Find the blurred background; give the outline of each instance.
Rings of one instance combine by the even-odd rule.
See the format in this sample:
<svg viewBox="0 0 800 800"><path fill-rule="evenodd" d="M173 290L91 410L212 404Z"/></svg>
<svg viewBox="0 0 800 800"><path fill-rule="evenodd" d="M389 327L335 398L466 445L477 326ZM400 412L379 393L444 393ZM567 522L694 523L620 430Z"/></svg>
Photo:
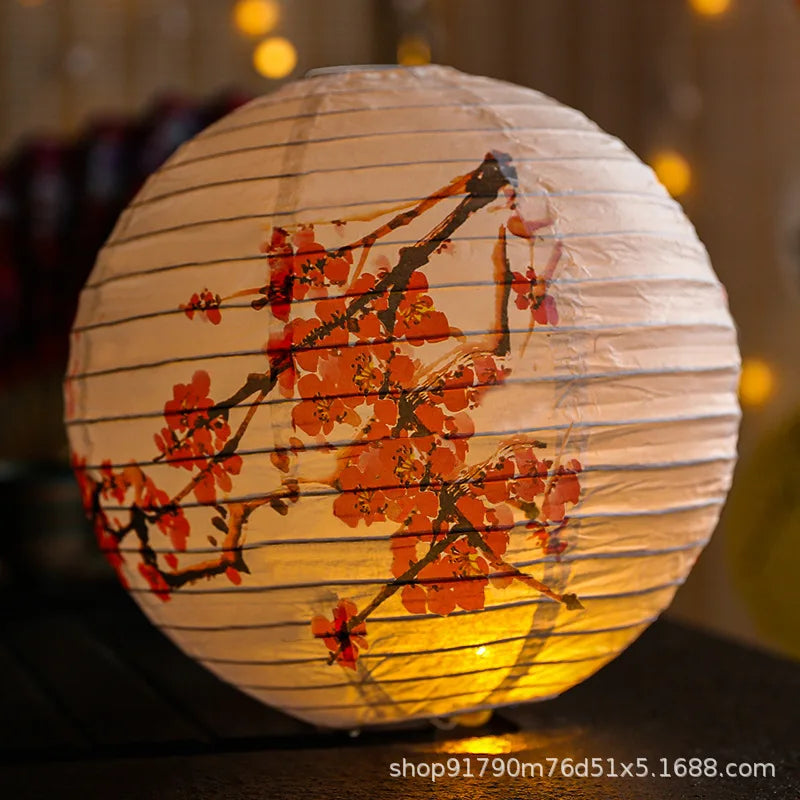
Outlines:
<svg viewBox="0 0 800 800"><path fill-rule="evenodd" d="M728 291L743 354L741 460L723 523L668 613L725 635L800 658L800 294L800 2L790 0L264 0L0 0L0 420L0 586L32 588L44 594L110 578L82 518L78 491L69 471L60 386L77 295L118 214L144 180L180 143L246 100L317 67L341 64L436 62L530 86L578 108L648 161L694 222Z"/></svg>

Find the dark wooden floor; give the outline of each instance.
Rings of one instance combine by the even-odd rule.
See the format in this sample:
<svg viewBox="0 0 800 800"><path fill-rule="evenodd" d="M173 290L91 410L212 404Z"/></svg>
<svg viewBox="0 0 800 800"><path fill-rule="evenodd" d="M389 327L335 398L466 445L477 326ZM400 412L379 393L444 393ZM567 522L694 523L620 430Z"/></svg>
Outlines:
<svg viewBox="0 0 800 800"><path fill-rule="evenodd" d="M660 798L771 798L800 799L800 667L667 622L658 622L614 664L557 700L502 711L486 729L445 731L427 727L416 731L364 732L358 737L320 731L264 707L221 682L186 657L150 625L120 588L108 586L69 595L32 598L15 594L3 597L0 649L0 798L91 798L351 798L404 797L622 800ZM664 758L715 758L720 762L768 762L775 765L775 778L497 778L488 773L482 778L390 778L390 765L403 759L416 763L470 757L474 772L481 752L502 758L504 764L543 762L548 758L615 758L618 767L641 757L658 773Z"/></svg>

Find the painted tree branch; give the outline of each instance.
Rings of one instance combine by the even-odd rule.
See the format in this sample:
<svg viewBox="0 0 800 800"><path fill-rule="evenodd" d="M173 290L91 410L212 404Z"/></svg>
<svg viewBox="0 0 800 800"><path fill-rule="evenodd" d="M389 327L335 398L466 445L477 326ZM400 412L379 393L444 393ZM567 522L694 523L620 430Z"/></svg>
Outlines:
<svg viewBox="0 0 800 800"><path fill-rule="evenodd" d="M334 378L335 390L328 396L320 383L321 394L308 389L300 391L301 405L305 403L305 423L298 420L297 425L308 425L309 414L325 414L320 419L360 423L361 419L355 412L336 417L329 411L331 402L335 399L343 410L348 401L351 407L366 404L376 411L379 400L384 403L389 397L394 404L396 419L378 441L369 435L378 418L375 414L363 424L340 456L340 464L326 484L338 490L340 498L346 492L361 491L368 499L348 500L338 511L334 502L334 513L348 515L347 502L360 504L355 512L369 523L377 512L381 520L387 507L382 499L373 507L370 492L382 490L374 483L375 469L368 485L354 487L352 474L348 485L338 479L343 470L353 470L347 465L357 463L361 452L372 458L369 453L386 446L375 442L398 441L430 440L431 444L401 445L394 458L400 485L382 487L390 491L400 489L400 497L408 491L409 499L414 484L403 482L400 469L408 475L408 458L417 459L425 473L416 472L414 480L418 482L415 491L435 494L438 511L427 551L420 557L409 558L407 569L383 586L360 612L351 604L353 615L342 631L344 641L379 607L402 587L432 586L437 594L444 584L476 579L485 583L489 578L508 577L521 581L531 588L572 609L582 607L574 594L559 594L542 582L508 563L502 556L506 545L494 535L510 527L484 527L484 514L496 516L486 519L486 525L497 526L498 499L490 500L489 486L494 479L486 477L488 469L501 469L488 463L465 467L457 478L443 481L442 466L432 470L433 453L448 437L470 439L470 425L463 429L453 412L479 404L482 391L502 381L509 370L498 363L510 353L509 305L512 286L519 295L517 305L523 309L525 301L531 303L535 313L545 298L548 282L560 256L560 250L553 251L543 279L537 280L535 292L531 281L530 297L521 298L525 291L524 277L512 272L508 254L507 231L527 239L533 249L532 231L551 223L548 219L526 224L516 209L516 176L508 156L491 152L476 169L453 180L443 189L404 211L359 240L335 250L325 250L315 242L309 253L321 253L320 261L308 260L299 274L296 260L289 263L288 279L284 279L282 268L271 266L271 275L279 275L282 283L275 279L275 301L286 304L272 306L276 319L288 321L281 337L272 340L268 351L269 369L262 373L251 373L242 386L226 399L213 404L207 396L209 384L208 373L196 373L191 384L174 386L174 397L165 408L168 427L157 437L157 444L164 452L153 460L157 462L165 458L175 465L180 460L198 470L187 484L170 499L150 484L152 492L142 508L139 504L139 489L128 526L115 529L105 521L106 529L118 541L133 530L139 539L144 571L154 591L160 595L202 578L225 573L235 583L241 582L238 573L247 570L242 554L243 529L251 513L267 504L283 515L289 511L285 500L297 501L297 481L285 481L281 488L251 501L214 504L220 515L211 522L226 534L218 556L178 569L174 553L165 556L172 571L161 568L156 552L149 545L149 525L157 524L164 533L170 532L178 552L189 528L179 504L193 490L201 502L208 505L206 498L215 499L215 481L227 492L231 482L225 470L237 474L241 464L237 451L251 423L257 409L274 389L285 372L291 369L292 396L297 379L295 370L309 376L316 374L313 366L321 359L332 368L337 359L354 358L349 369L370 371L380 367L384 372L382 387L358 382L375 379L362 377L354 383L355 388L346 383L340 386ZM440 341L440 329L452 336L460 333L451 327L443 313L436 311L424 328L419 326L419 315L435 308L430 297L423 296L428 287L425 280L412 282L412 278L472 215L496 199L503 188L509 196L514 216L505 224L500 225L491 258L495 288L493 329L487 332L482 343L457 347L436 363L426 367L395 343L404 341L417 346L426 341ZM363 267L370 249L379 239L408 224L445 198L463 194L453 209L421 238L411 245L399 248L397 262L390 270L370 276L366 284L369 290L350 293ZM342 308L325 317L319 309L313 326L305 325L301 338L297 336L297 321L302 318L290 319L288 307L294 300L304 298L309 286L322 287L327 298L327 286L342 285L347 280L348 288L338 301ZM372 328L363 344L378 349L388 345L390 355L369 355L366 362L357 360L359 356L343 355L349 346L325 347L326 355L302 356L321 346L326 338L336 331L346 331L345 342L370 315L381 322L380 335ZM220 321L219 309L222 299L207 290L191 298L189 306L182 306L189 317L194 310L204 311L215 325ZM421 597L417 592L403 593L403 603L414 614L420 606L434 608L431 591ZM413 363L414 374L410 380L407 370L402 380L390 379L391 361L399 356L399 363ZM232 436L228 422L230 409L246 404L247 410ZM466 443L444 446L449 458L457 458L463 465L468 449ZM424 575L425 568L441 560L438 569L447 563L445 570L456 569L453 577ZM265 287L237 291L229 297L239 297L256 291L273 301L271 280ZM276 246L276 258L298 258L291 245L285 250L282 239ZM459 498L469 499L472 522L458 509ZM363 252L355 273L351 274L352 259L348 254L359 249ZM536 516L539 512L531 509L533 503L520 500L519 509ZM325 263L343 257L348 264L333 265L330 272L324 271ZM553 475L546 475L545 498L555 484ZM506 442L495 456L502 459L501 452L513 452L513 443ZM311 436L320 430L320 422L303 429ZM478 494L471 494L467 486L471 480L477 480ZM402 511L409 514L400 530L405 531L416 511ZM112 472L110 491L119 492L119 485ZM440 597L454 598L457 590L447 589ZM288 471L279 458L272 463L284 472ZM508 493L502 503L518 504ZM395 506L391 518L397 520L400 506ZM488 540L491 536L501 552L494 550ZM470 546L465 550L463 544L447 553L458 541ZM193 441L194 435L204 427L203 436ZM176 520L182 526L179 531L170 527ZM525 442L526 447L544 446L540 443ZM338 650L330 656L331 663L337 660ZM493 573L485 574L487 562ZM253 304L254 308L264 307L265 303ZM94 506L101 505L97 493ZM533 477L519 474L519 480ZM449 427L445 430L442 420L446 420ZM442 534L445 524L452 526ZM354 404L347 398L359 398ZM182 456L170 460L170 454ZM299 255L301 245L295 240ZM309 387L310 377L303 377ZM372 388L361 391L363 385ZM462 437L456 436L466 430Z"/></svg>
<svg viewBox="0 0 800 800"><path fill-rule="evenodd" d="M349 305L346 314L328 325L322 325L297 344L298 348L310 346L338 327L345 326L377 296L387 291L397 294L405 289L413 272L426 264L432 252L476 211L493 201L504 185L516 189L516 172L508 155L500 152L491 152L476 169L456 179L411 209L399 214L373 232L351 244L344 246L333 252L336 257L365 246L371 246L382 237L410 223L441 200L466 191L468 195L451 214L430 233L414 245L402 249L399 262L370 292L353 299ZM251 373L244 384L226 399L218 402L208 410L208 418L212 420L242 403L256 393L267 395L273 390L281 373L290 366L289 353L285 353L270 365L270 369L263 373ZM399 295L394 304L395 311L400 299ZM164 456L158 456L153 460L159 460ZM391 330L391 319L387 328Z"/></svg>
<svg viewBox="0 0 800 800"><path fill-rule="evenodd" d="M447 521L452 520L458 523L440 538L435 537L425 555L410 565L405 572L383 586L361 610L347 621L345 629L348 633L367 621L370 616L399 590L415 582L425 567L433 563L452 545L463 539L486 556L496 574L483 577L513 577L536 591L563 605L569 610L582 610L583 606L575 593L558 593L541 581L517 568L498 555L457 507L457 499L464 495L467 484L457 480L447 486L442 486L440 511L433 527L437 527ZM418 582L423 583L439 584L452 580L468 580L472 579L455 577L451 579L438 578ZM335 664L341 650L334 650L328 656L328 664ZM493 461L501 454L509 449L511 445L505 445L488 461ZM470 473L487 465L485 464L470 468Z"/></svg>
<svg viewBox="0 0 800 800"><path fill-rule="evenodd" d="M472 214L496 198L500 190L507 185L516 186L516 174L507 155L498 153L489 153L478 168L450 184L448 190L451 195L465 190L469 193L444 220L414 245L401 249L397 265L379 281L373 292L355 297L349 304L344 315L318 326L296 345L300 348L309 347L340 327L345 327L378 296L386 291L391 291L388 308L378 314L388 332L392 330L397 307L413 273L427 263L430 256L440 243L451 236ZM244 385L227 399L211 407L206 418L212 420L250 397L257 391L259 396L250 408L244 424L235 438L237 447L256 407L274 388L281 373L291 366L291 349L279 350L271 357L269 373L251 374ZM227 446L211 458L208 465L191 479L174 497L173 502L178 502L192 491L214 466L231 454L232 449ZM418 206L396 217L376 231L376 239L408 223L433 205L433 201L423 201ZM447 190L437 193L437 200L447 196ZM191 429L184 438L191 436Z"/></svg>

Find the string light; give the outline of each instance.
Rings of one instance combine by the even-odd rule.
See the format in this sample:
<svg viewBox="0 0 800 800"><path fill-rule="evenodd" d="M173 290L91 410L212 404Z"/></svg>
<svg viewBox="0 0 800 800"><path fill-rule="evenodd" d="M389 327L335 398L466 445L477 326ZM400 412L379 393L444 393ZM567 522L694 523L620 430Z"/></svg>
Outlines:
<svg viewBox="0 0 800 800"><path fill-rule="evenodd" d="M775 387L775 376L772 368L765 360L755 357L743 359L739 388L739 398L743 406L756 407L764 405L773 395Z"/></svg>
<svg viewBox="0 0 800 800"><path fill-rule="evenodd" d="M656 153L651 160L650 164L659 180L667 189L673 197L681 196L689 190L692 182L692 169L686 158L678 152L670 150L664 150Z"/></svg>
<svg viewBox="0 0 800 800"><path fill-rule="evenodd" d="M404 36L400 41L397 48L397 63L404 66L417 66L429 64L431 60L431 50L430 43L423 37L416 35Z"/></svg>
<svg viewBox="0 0 800 800"><path fill-rule="evenodd" d="M248 36L262 36L273 30L279 22L281 11L280 6L276 0L238 0L233 10L233 17L234 23L239 32Z"/></svg>
<svg viewBox="0 0 800 800"><path fill-rule="evenodd" d="M690 5L695 12L700 15L710 17L720 16L728 11L731 5L731 0L689 0Z"/></svg>
<svg viewBox="0 0 800 800"><path fill-rule="evenodd" d="M253 55L253 63L257 72L267 78L278 79L288 76L294 69L297 63L297 52L292 42L283 37L271 37L261 42L255 49Z"/></svg>

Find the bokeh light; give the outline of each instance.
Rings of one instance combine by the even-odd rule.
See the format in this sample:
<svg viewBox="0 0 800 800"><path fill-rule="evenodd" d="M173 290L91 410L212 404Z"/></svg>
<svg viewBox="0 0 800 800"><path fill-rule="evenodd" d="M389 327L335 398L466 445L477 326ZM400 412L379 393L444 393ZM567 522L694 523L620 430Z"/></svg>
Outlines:
<svg viewBox="0 0 800 800"><path fill-rule="evenodd" d="M765 360L755 357L743 359L742 369L739 386L739 397L742 405L750 407L758 407L764 405L774 394L776 380L773 369Z"/></svg>
<svg viewBox="0 0 800 800"><path fill-rule="evenodd" d="M291 41L282 37L271 37L261 42L255 49L253 55L253 63L257 72L267 78L278 79L288 76L294 69L297 63L297 51Z"/></svg>
<svg viewBox="0 0 800 800"><path fill-rule="evenodd" d="M273 30L279 22L281 10L278 0L238 0L233 9L233 18L236 28L243 34L249 36L262 36Z"/></svg>
<svg viewBox="0 0 800 800"><path fill-rule="evenodd" d="M417 66L429 64L431 60L431 47L429 42L425 38L415 35L403 37L398 44L397 51L397 63L404 66Z"/></svg>
<svg viewBox="0 0 800 800"><path fill-rule="evenodd" d="M688 0L693 11L700 15L710 17L719 16L727 12L731 5L731 0Z"/></svg>
<svg viewBox="0 0 800 800"><path fill-rule="evenodd" d="M656 153L650 160L650 164L659 180L666 188L673 197L681 196L689 190L692 182L692 169L687 159L677 151L665 150Z"/></svg>

